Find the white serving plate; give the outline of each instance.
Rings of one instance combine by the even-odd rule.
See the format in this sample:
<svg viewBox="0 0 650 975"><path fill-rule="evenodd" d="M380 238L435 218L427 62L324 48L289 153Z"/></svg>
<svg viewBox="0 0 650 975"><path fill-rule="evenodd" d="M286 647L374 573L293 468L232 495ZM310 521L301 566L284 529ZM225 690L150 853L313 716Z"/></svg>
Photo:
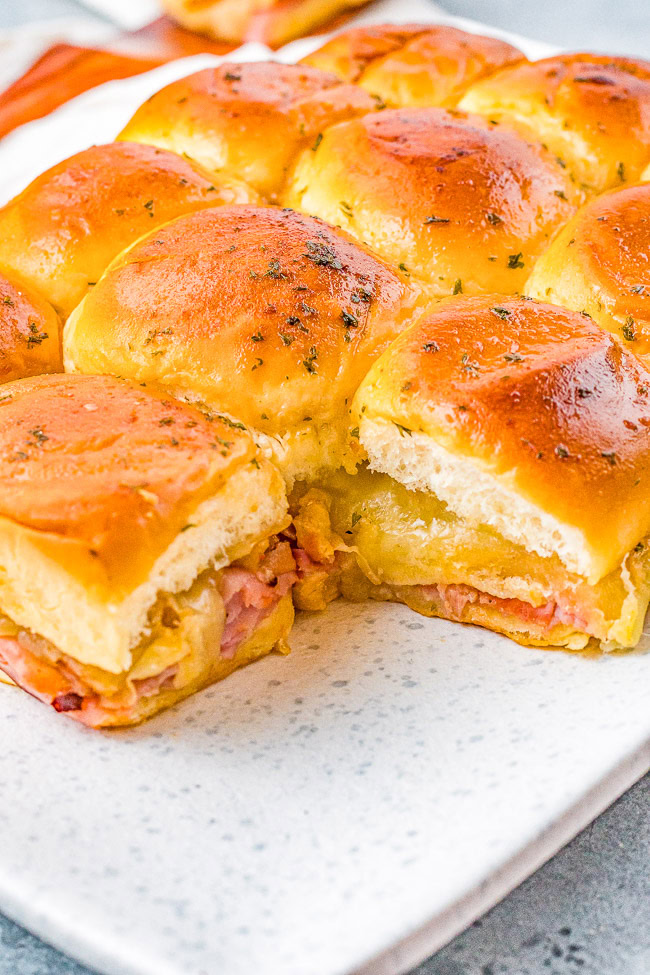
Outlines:
<svg viewBox="0 0 650 975"><path fill-rule="evenodd" d="M650 764L650 629L636 653L596 657L527 649L486 631L419 617L402 606L338 603L325 614L300 618L293 636L292 656L267 658L134 731L98 733L79 728L10 686L0 685L3 736L0 752L0 909L70 955L110 975L397 975L420 962L507 893L644 773ZM93 141L110 140L141 100L165 82L215 60L204 56L166 66L141 78L104 85L6 139L0 147L0 197L7 198L48 165ZM402 3L400 20L423 18L423 11ZM248 48L241 56L268 57L262 48ZM530 56L544 52L532 42L525 44ZM388 16L381 3L375 19Z"/></svg>

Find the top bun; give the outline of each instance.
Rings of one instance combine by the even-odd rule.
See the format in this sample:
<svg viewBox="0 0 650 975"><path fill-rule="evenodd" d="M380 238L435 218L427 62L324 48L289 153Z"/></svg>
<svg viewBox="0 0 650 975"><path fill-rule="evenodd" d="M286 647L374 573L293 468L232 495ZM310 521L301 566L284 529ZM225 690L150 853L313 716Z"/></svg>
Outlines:
<svg viewBox="0 0 650 975"><path fill-rule="evenodd" d="M63 371L61 352L60 321L52 306L15 276L8 277L0 272L0 383L30 376Z"/></svg>
<svg viewBox="0 0 650 975"><path fill-rule="evenodd" d="M631 351L643 356L650 356L650 278L647 270L650 257L650 184L641 184L610 191L593 200L581 209L558 234L536 265L526 287L526 293L533 297L587 313L602 327L613 333Z"/></svg>
<svg viewBox="0 0 650 975"><path fill-rule="evenodd" d="M304 58L301 63L332 72L345 81L357 84L371 93L377 95L389 106L454 107L469 86L505 66L525 59L522 51L503 41L442 25L408 24L404 25L385 24L355 28L338 34L318 50Z"/></svg>
<svg viewBox="0 0 650 975"><path fill-rule="evenodd" d="M650 161L650 62L628 58L584 53L572 53L508 67L472 87L460 102L462 109L482 114L492 119L509 121L535 137L560 158L573 177L587 192L597 193L626 181L637 181Z"/></svg>
<svg viewBox="0 0 650 975"><path fill-rule="evenodd" d="M0 267L15 272L44 295L65 318L95 283L110 261L127 246L156 226L186 212L225 203L256 202L257 195L238 181L224 182L214 178L190 162L174 153L139 144L115 143L90 148L67 159L40 175L21 193L0 210Z"/></svg>
<svg viewBox="0 0 650 975"><path fill-rule="evenodd" d="M142 381L157 381L172 391L230 413L260 433L288 479L307 478L323 467L340 466L347 429L349 402L371 363L414 317L419 294L393 270L342 233L313 218L274 208L241 206L206 210L171 222L120 256L67 322L64 339L66 368L80 372L117 374Z"/></svg>
<svg viewBox="0 0 650 975"><path fill-rule="evenodd" d="M506 538L546 557L558 556L567 568L594 583L621 564L623 557L650 531L650 370L584 315L527 299L488 296L444 300L393 343L372 368L356 394L352 412L359 422L360 440L373 468L397 475L408 487L429 490L473 524L491 525Z"/></svg>
<svg viewBox="0 0 650 975"><path fill-rule="evenodd" d="M404 271L428 283L440 297L454 293L520 292L534 263L556 228L569 218L582 198L555 159L539 144L531 145L507 128L451 109L392 109L340 124L327 130L315 152L305 151L296 165L284 198L288 205L338 224Z"/></svg>
<svg viewBox="0 0 650 975"><path fill-rule="evenodd" d="M285 179L288 167L301 149L316 145L326 127L336 122L378 109L377 100L357 87L342 84L336 76L304 66L261 62L257 63L228 63L204 70L174 82L154 95L140 107L118 138L161 146L189 156L211 171L242 178L269 200L275 199Z"/></svg>

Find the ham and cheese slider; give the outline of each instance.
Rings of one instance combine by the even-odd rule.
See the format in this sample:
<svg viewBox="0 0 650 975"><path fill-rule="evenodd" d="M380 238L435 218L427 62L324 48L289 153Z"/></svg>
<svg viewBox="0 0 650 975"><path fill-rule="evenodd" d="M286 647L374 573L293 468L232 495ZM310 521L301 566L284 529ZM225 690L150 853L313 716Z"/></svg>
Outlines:
<svg viewBox="0 0 650 975"><path fill-rule="evenodd" d="M585 205L556 236L535 267L525 289L527 294L536 298L589 314L597 324L611 332L629 350L646 357L650 352L650 183L621 188L605 193Z"/></svg>
<svg viewBox="0 0 650 975"><path fill-rule="evenodd" d="M528 138L537 139L556 155L575 181L588 193L597 193L625 182L637 181L650 162L650 62L637 59L587 53L568 53L533 62L523 62L507 67L472 86L460 102L460 108L518 127Z"/></svg>
<svg viewBox="0 0 650 975"><path fill-rule="evenodd" d="M344 81L355 84L380 97L389 107L410 106L455 106L468 87L501 68L525 59L521 51L501 40L467 32L445 25L409 24L382 24L357 27L338 34L317 50L303 59L301 63L334 73Z"/></svg>
<svg viewBox="0 0 650 975"><path fill-rule="evenodd" d="M228 413L245 422L291 484L297 480L314 480L322 472L343 464L351 399L372 362L416 316L422 295L409 281L343 233L316 219L271 207L238 206L207 210L174 220L119 256L69 319L63 336L66 369L86 373L110 373L141 381L154 381L180 396Z"/></svg>
<svg viewBox="0 0 650 975"><path fill-rule="evenodd" d="M387 110L333 126L325 132L319 145L303 153L295 166L283 197L286 205L320 217L345 229L403 272L428 283L439 297L454 294L511 293L520 292L538 256L543 252L553 232L571 216L582 198L554 157L541 146L528 143L517 134L477 116L469 116L455 110L412 108Z"/></svg>
<svg viewBox="0 0 650 975"><path fill-rule="evenodd" d="M271 202L276 202L290 167L299 151L318 146L325 128L337 122L377 110L382 104L357 86L342 83L335 75L305 66L280 64L272 62L228 63L198 72L168 85L145 102L126 126L118 138L167 148L188 156L219 175L241 178Z"/></svg>
<svg viewBox="0 0 650 975"><path fill-rule="evenodd" d="M257 201L253 190L236 180L224 180L210 175L194 164L174 153L139 144L115 143L89 148L67 159L41 174L22 192L0 210L0 268L20 275L25 283L39 291L65 318L96 282L111 260L127 246L154 228L181 214L210 206Z"/></svg>
<svg viewBox="0 0 650 975"><path fill-rule="evenodd" d="M61 323L52 306L14 274L7 276L0 271L0 383L29 376L63 371L61 351Z"/></svg>
<svg viewBox="0 0 650 975"><path fill-rule="evenodd" d="M424 614L483 625L525 644L584 648L591 642L606 649L633 647L639 638L650 593L649 535L650 527L650 371L586 316L522 298L491 297L446 299L403 335L374 363L355 397L356 437L368 465L346 480L331 510L334 530L345 535L360 557L344 571L340 586L347 597L400 600Z"/></svg>
<svg viewBox="0 0 650 975"><path fill-rule="evenodd" d="M284 484L240 425L116 378L54 375L5 383L0 394L0 668L34 697L92 728L137 723L275 648L282 649L294 616L290 590L296 577L289 545L276 537L288 522Z"/></svg>

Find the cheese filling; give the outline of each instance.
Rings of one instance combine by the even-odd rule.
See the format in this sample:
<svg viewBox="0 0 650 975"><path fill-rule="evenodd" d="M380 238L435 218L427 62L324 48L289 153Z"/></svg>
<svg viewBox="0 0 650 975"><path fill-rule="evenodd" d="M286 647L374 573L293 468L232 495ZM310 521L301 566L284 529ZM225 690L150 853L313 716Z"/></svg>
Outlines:
<svg viewBox="0 0 650 975"><path fill-rule="evenodd" d="M543 557L511 542L490 526L471 527L430 492L409 490L390 477L361 468L355 476L340 471L330 477L318 491L294 488L292 502L300 580L294 592L297 606L319 609L318 601L340 594L352 599L393 599L404 602L421 613L482 624L523 640L580 649L594 637L607 649L633 646L639 638L650 594L650 573L647 542L640 543L614 572L592 585L583 577L568 571L557 556ZM328 549L314 542L318 523L327 525ZM338 548L332 544L332 537L339 540ZM313 512L320 507L320 519Z"/></svg>
<svg viewBox="0 0 650 975"><path fill-rule="evenodd" d="M0 669L32 695L86 724L93 726L135 720L159 708L151 706L156 698L180 698L206 684L225 676L237 665L237 654L272 615L297 579L294 560L288 543L274 538L257 546L250 555L219 571L207 570L201 574L187 591L175 594L161 594L150 612L146 636L132 652L133 662L130 670L118 675L80 662L62 653L50 641L17 625L6 616L0 616ZM287 634L280 632L278 642Z"/></svg>

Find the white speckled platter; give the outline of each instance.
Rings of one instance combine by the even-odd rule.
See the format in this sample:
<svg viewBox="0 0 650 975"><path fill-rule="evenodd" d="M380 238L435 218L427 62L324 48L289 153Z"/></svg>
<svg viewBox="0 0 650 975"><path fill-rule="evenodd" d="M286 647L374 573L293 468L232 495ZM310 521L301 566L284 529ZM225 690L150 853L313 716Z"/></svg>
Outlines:
<svg viewBox="0 0 650 975"><path fill-rule="evenodd" d="M418 617L402 606L336 604L324 615L299 619L290 658L270 657L133 732L93 733L67 722L14 688L0 684L0 909L80 960L109 975L393 975L417 964L509 891L635 781L650 764L650 635L634 654L596 658L523 648L485 631ZM6 198L48 165L93 141L109 140L139 102L163 83L214 60L201 57L166 66L149 76L103 86L44 119L20 130L0 145L0 198ZM401 21L423 15L401 3ZM266 57L264 50L248 48L247 56ZM543 50L530 42L530 56Z"/></svg>

